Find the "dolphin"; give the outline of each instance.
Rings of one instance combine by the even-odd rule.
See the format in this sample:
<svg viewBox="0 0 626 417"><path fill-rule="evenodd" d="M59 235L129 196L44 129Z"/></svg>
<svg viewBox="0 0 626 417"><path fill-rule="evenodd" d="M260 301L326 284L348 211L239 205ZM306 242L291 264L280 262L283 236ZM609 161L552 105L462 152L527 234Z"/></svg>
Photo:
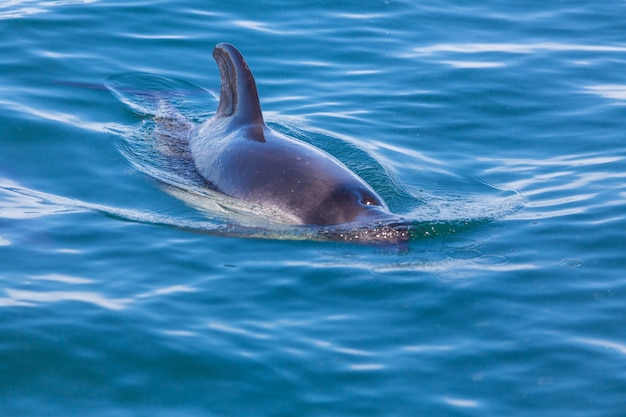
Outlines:
<svg viewBox="0 0 626 417"><path fill-rule="evenodd" d="M213 50L213 56L217 63L221 79L219 103L216 114L190 131L188 141L193 161L197 170L210 187L223 194L264 208L293 224L323 226L391 218L392 214L383 200L366 182L337 159L324 151L298 139L284 135L268 127L264 121L254 77L244 58L237 48L228 43L218 43Z"/></svg>

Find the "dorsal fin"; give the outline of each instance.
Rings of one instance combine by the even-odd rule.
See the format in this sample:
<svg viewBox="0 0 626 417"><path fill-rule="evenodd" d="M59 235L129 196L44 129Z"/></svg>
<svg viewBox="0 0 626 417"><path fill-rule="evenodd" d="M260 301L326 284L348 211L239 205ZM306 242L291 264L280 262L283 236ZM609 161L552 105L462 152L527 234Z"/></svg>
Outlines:
<svg viewBox="0 0 626 417"><path fill-rule="evenodd" d="M239 50L229 43L220 43L213 49L213 55L219 68L221 79L221 87L219 105L215 117L221 117L232 118L232 123L247 127L252 134L250 138L264 142L263 129L264 123L255 81L251 71Z"/></svg>

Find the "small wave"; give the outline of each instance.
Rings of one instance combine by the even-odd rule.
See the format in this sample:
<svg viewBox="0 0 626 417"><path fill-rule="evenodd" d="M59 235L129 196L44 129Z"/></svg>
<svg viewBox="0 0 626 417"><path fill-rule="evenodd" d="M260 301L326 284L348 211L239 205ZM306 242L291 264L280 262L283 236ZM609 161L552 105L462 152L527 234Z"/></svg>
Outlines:
<svg viewBox="0 0 626 417"><path fill-rule="evenodd" d="M0 5L0 20L5 19L9 19L22 18L26 16L47 12L50 8L54 7L85 4L94 3L98 0L59 0L50 2L46 2L27 0L17 0L15 1L10 1L5 5Z"/></svg>

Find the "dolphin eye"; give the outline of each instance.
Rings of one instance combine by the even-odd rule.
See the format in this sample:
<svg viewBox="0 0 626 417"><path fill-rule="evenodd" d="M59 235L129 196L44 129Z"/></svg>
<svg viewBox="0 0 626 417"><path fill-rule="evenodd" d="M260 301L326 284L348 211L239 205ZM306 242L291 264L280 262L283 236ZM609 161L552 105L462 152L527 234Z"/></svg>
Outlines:
<svg viewBox="0 0 626 417"><path fill-rule="evenodd" d="M361 198L361 204L368 206L374 205L378 205L378 204L376 200L368 196L366 196Z"/></svg>

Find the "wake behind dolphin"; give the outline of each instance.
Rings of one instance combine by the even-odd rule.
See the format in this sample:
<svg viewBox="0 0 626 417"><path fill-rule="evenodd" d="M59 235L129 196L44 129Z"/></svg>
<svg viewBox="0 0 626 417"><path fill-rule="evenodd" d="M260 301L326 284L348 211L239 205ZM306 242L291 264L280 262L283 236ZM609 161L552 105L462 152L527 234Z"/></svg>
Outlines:
<svg viewBox="0 0 626 417"><path fill-rule="evenodd" d="M522 199L514 191L500 201L505 203L476 215L459 205L458 215L450 214L450 203L437 207L416 197L406 197L424 210L403 215L393 214L382 197L359 175L333 156L302 138L274 130L265 124L253 75L242 55L232 44L220 43L214 48L213 55L220 71L221 85L217 110L208 120L203 111L190 119L181 113L180 108L185 107L190 96L207 96L203 90L187 83L144 74L128 74L110 77L105 84L115 96L141 116L149 116L139 129L113 128L124 139L122 151L132 165L164 184L167 191L213 218L217 222L228 222L229 235L277 238L396 243L418 237L452 233L478 223L483 223L520 207ZM404 193L401 187L394 186L393 198ZM364 151L361 158L372 160ZM448 219L440 217L447 210Z"/></svg>

